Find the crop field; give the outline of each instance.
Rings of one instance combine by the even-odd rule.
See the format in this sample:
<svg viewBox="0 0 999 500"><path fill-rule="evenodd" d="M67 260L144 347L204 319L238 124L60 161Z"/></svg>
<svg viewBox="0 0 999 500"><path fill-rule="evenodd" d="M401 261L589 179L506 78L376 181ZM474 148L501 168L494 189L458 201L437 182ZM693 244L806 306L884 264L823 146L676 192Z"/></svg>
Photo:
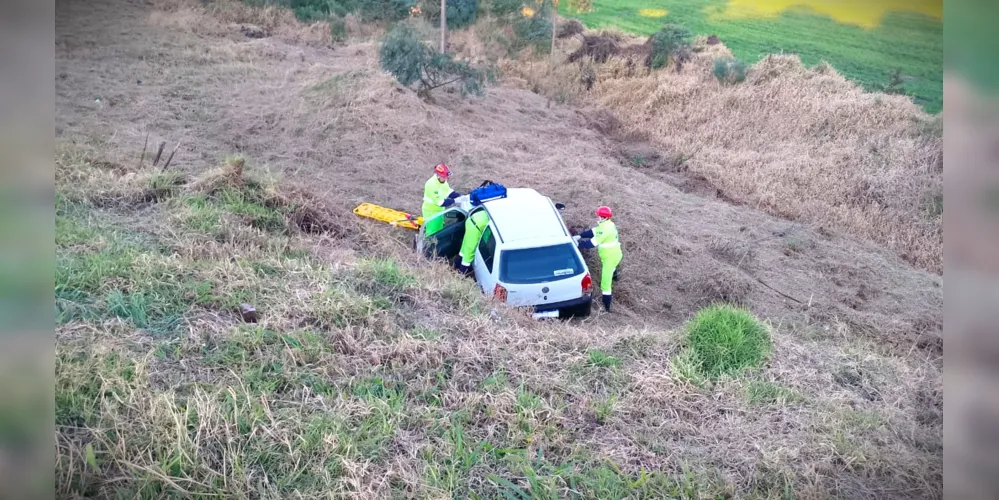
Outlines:
<svg viewBox="0 0 999 500"><path fill-rule="evenodd" d="M614 28L641 35L650 35L667 22L682 24L696 34L715 35L739 58L750 64L772 53L797 53L805 64L813 66L824 59L846 77L859 83L867 90L883 90L896 70L902 74L902 90L929 113L938 113L942 108L942 77L943 45L942 2L938 0L831 1L827 0L594 0L589 12L578 12L567 2L561 2L560 10L563 15L578 18L590 28Z"/></svg>

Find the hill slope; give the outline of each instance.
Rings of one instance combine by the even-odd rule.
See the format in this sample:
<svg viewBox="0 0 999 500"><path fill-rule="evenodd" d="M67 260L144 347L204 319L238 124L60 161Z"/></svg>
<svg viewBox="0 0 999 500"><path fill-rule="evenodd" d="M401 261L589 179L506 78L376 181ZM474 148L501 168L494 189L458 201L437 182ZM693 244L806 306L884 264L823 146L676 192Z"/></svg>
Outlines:
<svg viewBox="0 0 999 500"><path fill-rule="evenodd" d="M442 93L436 104L425 103L377 70L374 44L362 41L333 50L309 42L317 35L275 11L252 12L220 2L213 14L193 2L57 2L57 8L58 269L57 413L60 491L110 496L118 489L149 494L217 492L231 497L345 494L360 497L493 495L507 487L529 489L534 496L563 495L570 488L592 498L669 491L686 498L727 492L776 496L788 488L805 495L939 497L942 483L941 278L913 269L887 251L802 224L793 224L701 191L675 187L694 180L621 162L641 147L651 159L656 148L604 136L588 113L557 105L547 110L542 96L502 86L473 101ZM355 219L349 208L364 200L416 211L428 168L443 159L455 168L457 187L467 189L484 180L534 187L568 204L567 221L587 225L596 203L614 205L625 244L620 314L600 315L580 323L541 326L485 301L471 284L408 255L409 234ZM683 370L681 324L700 307L716 299L742 302L772 325L776 348L766 367L710 387ZM270 16L273 37L246 39L234 16ZM149 157L160 141L181 145L166 173L150 166ZM243 324L235 310L244 301L260 309L260 323ZM657 471L647 483L634 482L643 469ZM267 169L280 179L254 182ZM138 162L148 133L150 151Z"/></svg>

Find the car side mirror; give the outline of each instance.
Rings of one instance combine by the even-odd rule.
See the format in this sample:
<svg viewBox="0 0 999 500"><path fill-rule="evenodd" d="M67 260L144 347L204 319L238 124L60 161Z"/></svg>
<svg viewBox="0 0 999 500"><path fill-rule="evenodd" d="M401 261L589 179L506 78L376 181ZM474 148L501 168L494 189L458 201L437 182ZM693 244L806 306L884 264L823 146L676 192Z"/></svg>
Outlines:
<svg viewBox="0 0 999 500"><path fill-rule="evenodd" d="M555 208L558 210L564 210L566 207L566 205L562 203L555 203Z"/></svg>

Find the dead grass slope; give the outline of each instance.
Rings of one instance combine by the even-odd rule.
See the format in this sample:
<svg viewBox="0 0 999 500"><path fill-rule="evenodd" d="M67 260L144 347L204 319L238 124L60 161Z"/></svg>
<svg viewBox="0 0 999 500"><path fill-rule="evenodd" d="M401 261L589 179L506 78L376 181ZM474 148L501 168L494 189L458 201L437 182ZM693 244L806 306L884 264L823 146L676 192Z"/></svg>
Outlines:
<svg viewBox="0 0 999 500"><path fill-rule="evenodd" d="M521 85L561 98L590 103L612 112L623 127L619 132L653 142L687 171L704 176L728 196L783 218L821 224L882 245L917 267L942 274L942 118L929 116L905 97L866 92L825 64L806 69L795 55L772 55L751 66L744 84L721 85L712 74L714 58L731 55L722 44L709 45L702 38L696 42L693 57L679 70L648 72L641 67L642 57L633 55L641 41L624 47L604 65L587 60L559 67L554 80L545 84L548 64L524 65L512 62L506 68L524 81ZM579 42L569 42L562 48L565 54L575 51ZM589 93L582 90L586 79L596 82Z"/></svg>
<svg viewBox="0 0 999 500"><path fill-rule="evenodd" d="M437 497L500 488L484 479L490 471L521 485L534 472L553 495L566 490L565 470L582 471L593 492L622 493L596 480L615 466L633 477L644 467L665 472L664 488L678 488L683 466L693 467L699 493L797 491L804 495L939 497L941 278L911 269L895 256L874 246L674 188L662 175L665 162L639 168L585 115L521 90L501 87L474 101L443 94L433 106L400 89L377 68L374 44L362 42L331 50L278 37L248 40L237 22L221 21L195 4L158 11L140 2L57 3L57 137L71 152L60 166L60 185L71 203L64 215L82 236L62 242L60 266L88 262L109 248L132 251L103 255L149 266L131 274L84 282L129 311L131 291L160 292L138 286L182 276L191 287L167 287L171 307L159 311L175 336L160 339L99 300L59 327L62 394L85 406L60 423L61 489L93 488L108 495L117 487L242 495L266 485L271 495L333 491L357 497L382 497L394 490L408 496ZM567 204L570 224L590 224L593 205L608 203L618 211L626 255L619 292L622 313L555 328L464 314L475 294L446 292L461 282L408 260L406 234L356 220L348 208L364 200L416 211L427 167L443 160L455 167L458 187L471 188L484 179L538 189ZM748 380L732 380L710 391L691 384L676 370L673 356L682 345L674 329L702 305L718 298L745 304L773 324L778 346L769 365ZM323 201L341 235L300 233L289 214L238 196L220 205L204 198L197 179L234 152L262 170L309 187L307 199ZM180 144L169 181L136 163L146 135ZM373 255L394 261L405 278L405 294L363 287L365 259ZM232 320L236 297L257 297L274 338ZM198 303L198 282L209 282L232 301ZM85 468L86 443L95 443L101 473ZM619 359L608 367L587 365L593 349ZM190 417L190 407L200 412L195 427L171 425ZM110 245L120 231L141 247ZM374 429L373 441L355 442L357 429ZM508 460L484 452L490 449L517 450ZM173 456L199 457L171 470ZM130 436L126 441L100 431L111 427ZM234 435L245 436L229 449L218 446ZM365 314L388 299L387 313ZM345 306L352 323L336 322ZM318 307L330 321L313 322ZM312 382L327 383L321 398ZM160 196L144 196L155 183ZM530 462L540 452L549 462Z"/></svg>

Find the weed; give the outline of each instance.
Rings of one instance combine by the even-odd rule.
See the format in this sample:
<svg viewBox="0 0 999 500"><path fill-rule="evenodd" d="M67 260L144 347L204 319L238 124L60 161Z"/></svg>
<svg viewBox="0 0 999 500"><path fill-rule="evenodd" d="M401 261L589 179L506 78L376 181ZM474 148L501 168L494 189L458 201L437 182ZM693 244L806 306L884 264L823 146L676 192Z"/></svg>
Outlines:
<svg viewBox="0 0 999 500"><path fill-rule="evenodd" d="M590 350L588 354L588 365L603 368L615 368L620 366L620 360L617 358L609 355L599 350Z"/></svg>
<svg viewBox="0 0 999 500"><path fill-rule="evenodd" d="M797 392L772 382L764 381L751 381L746 389L747 397L750 403L756 405L785 405L805 402L805 398Z"/></svg>
<svg viewBox="0 0 999 500"><path fill-rule="evenodd" d="M614 407L617 401L617 397L612 395L608 397L598 399L591 404L591 409L597 423L604 424L614 411Z"/></svg>
<svg viewBox="0 0 999 500"><path fill-rule="evenodd" d="M703 374L710 378L716 378L726 374L733 374L747 368L758 366L770 352L770 340L769 333L748 310L729 305L719 304L700 310L686 326L688 346L696 356L692 360Z"/></svg>

